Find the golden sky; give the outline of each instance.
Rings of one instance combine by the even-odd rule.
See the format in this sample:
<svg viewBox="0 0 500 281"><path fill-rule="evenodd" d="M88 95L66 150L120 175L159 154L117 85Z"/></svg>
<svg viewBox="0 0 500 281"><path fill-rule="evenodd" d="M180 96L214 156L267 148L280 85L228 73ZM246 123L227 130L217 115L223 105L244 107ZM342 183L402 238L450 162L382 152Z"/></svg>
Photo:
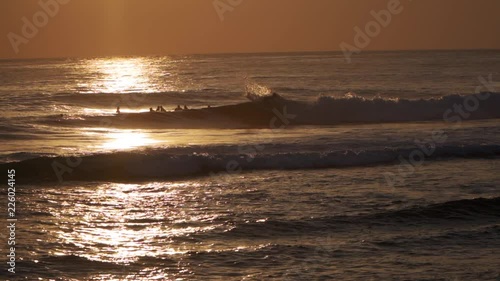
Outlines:
<svg viewBox="0 0 500 281"><path fill-rule="evenodd" d="M387 10L390 2L399 0L1 0L0 5L0 58L55 57L83 56L143 55L189 54L196 53L269 52L300 51L330 51L339 50L340 43L345 42L354 46L355 26L364 29L367 23L374 20L371 11ZM378 35L374 36L363 50L442 49L472 49L477 48L500 49L500 0L400 0L400 13L392 14L390 23L385 27L381 27ZM37 32L25 27L24 17L30 24L38 23ZM53 3L50 15L41 7L40 3ZM29 38L23 35L23 28L27 30Z"/></svg>

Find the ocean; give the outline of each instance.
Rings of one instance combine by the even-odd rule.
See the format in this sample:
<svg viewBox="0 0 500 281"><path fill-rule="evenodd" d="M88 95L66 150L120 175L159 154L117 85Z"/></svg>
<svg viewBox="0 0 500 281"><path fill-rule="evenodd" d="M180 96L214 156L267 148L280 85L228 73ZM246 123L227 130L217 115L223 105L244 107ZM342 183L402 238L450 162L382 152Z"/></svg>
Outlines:
<svg viewBox="0 0 500 281"><path fill-rule="evenodd" d="M341 53L304 53L248 54L0 60L0 168L6 173L2 193L7 195L8 174L15 178L15 274L8 271L7 221L4 225L1 280L500 280L500 82L500 51L424 51L362 52L348 64Z"/></svg>

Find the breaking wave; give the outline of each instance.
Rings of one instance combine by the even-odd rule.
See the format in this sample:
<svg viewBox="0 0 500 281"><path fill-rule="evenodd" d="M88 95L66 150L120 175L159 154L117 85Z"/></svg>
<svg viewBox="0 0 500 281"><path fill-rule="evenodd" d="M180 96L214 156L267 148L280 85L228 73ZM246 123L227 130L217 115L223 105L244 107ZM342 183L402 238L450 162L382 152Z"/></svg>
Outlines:
<svg viewBox="0 0 500 281"><path fill-rule="evenodd" d="M416 148L403 148L393 149L388 148L360 151L297 152L266 154L260 154L253 157L246 155L197 153L187 154L174 154L167 149L152 152L138 151L88 155L78 159L62 157L41 157L16 163L0 164L4 169L18 169L23 171L23 180L32 181L58 181L57 172L65 171L64 180L105 181L114 180L119 181L165 179L172 179L196 176L223 176L241 171L262 170L286 170L340 168L358 166L389 164L410 158ZM472 158L494 158L500 156L500 145L461 145L437 146L431 156L423 156L427 159Z"/></svg>
<svg viewBox="0 0 500 281"><path fill-rule="evenodd" d="M451 95L438 98L413 100L409 99L366 98L350 93L341 97L321 96L314 102L307 102L290 100L272 92L266 87L248 85L247 96L251 101L243 103L216 107L208 107L177 112L145 112L103 116L87 115L78 116L56 115L41 120L44 124L70 126L106 126L122 128L217 128L225 129L246 128L268 128L287 126L312 125L335 125L349 123L384 123L393 122L444 121L456 123L467 120L488 119L500 118L500 93L485 93L470 95Z"/></svg>

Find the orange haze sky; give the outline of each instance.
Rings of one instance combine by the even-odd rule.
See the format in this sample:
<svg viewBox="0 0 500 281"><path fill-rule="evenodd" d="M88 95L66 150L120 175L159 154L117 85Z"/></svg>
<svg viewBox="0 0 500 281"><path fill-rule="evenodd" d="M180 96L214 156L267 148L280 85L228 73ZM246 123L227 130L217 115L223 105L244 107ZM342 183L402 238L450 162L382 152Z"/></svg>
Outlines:
<svg viewBox="0 0 500 281"><path fill-rule="evenodd" d="M370 10L379 11L387 8L389 2L398 0L5 0L0 2L0 58L136 55L154 55L208 53L313 51L331 51L340 50L340 43L345 42L354 46L355 26L364 29L367 23L373 20ZM362 49L371 50L438 49L500 49L500 0L400 0L402 12L392 16L391 22ZM23 37L23 17L33 24L33 16L38 14L38 32L27 33L33 38ZM44 18L39 1L46 3L57 1L69 3L58 4L59 10ZM11 42L16 37L18 54ZM215 4L221 9L218 14Z"/></svg>

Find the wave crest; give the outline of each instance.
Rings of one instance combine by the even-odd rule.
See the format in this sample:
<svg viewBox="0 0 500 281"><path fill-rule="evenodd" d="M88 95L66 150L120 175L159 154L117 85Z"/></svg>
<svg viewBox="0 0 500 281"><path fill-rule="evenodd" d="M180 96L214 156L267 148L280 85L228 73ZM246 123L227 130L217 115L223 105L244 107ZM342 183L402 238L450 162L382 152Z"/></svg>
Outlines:
<svg viewBox="0 0 500 281"><path fill-rule="evenodd" d="M438 98L413 100L407 99L395 99L376 97L370 99L358 96L353 93L349 93L341 97L321 96L313 103L292 100L284 98L273 92L267 87L256 84L249 84L247 91L247 97L251 102L215 107L162 113L155 112L123 113L119 115L97 116L88 115L78 116L80 120L71 120L58 116L42 119L43 124L74 126L102 126L107 123L111 127L136 129L147 128L165 128L199 129L212 128L229 129L270 128L271 120L278 118L282 120L283 116L280 112L286 112L295 118L286 121L288 126L312 125L336 125L350 123L380 123L403 122L440 121L455 123L467 120L490 119L500 118L500 93L486 93L471 95L451 95Z"/></svg>
<svg viewBox="0 0 500 281"><path fill-rule="evenodd" d="M162 179L174 179L184 177L214 175L227 175L239 170L287 170L336 168L396 163L401 157L408 159L414 150L413 148L397 149L367 150L358 152L348 151L313 152L298 152L267 154L258 155L249 162L245 155L208 154L173 155L168 150L151 153L143 152L119 152L107 154L97 154L82 157L81 164L74 168L71 172L64 175L64 180L82 180L86 181L97 180L113 180L120 181ZM59 181L53 163L66 163L67 158L61 157L41 157L16 163L0 164L5 169L17 169L26 171L23 175L23 180L30 181ZM500 153L500 145L469 145L465 146L446 146L436 147L434 153L425 159L454 158L481 158L498 157ZM237 164L231 172L227 171L229 163Z"/></svg>

